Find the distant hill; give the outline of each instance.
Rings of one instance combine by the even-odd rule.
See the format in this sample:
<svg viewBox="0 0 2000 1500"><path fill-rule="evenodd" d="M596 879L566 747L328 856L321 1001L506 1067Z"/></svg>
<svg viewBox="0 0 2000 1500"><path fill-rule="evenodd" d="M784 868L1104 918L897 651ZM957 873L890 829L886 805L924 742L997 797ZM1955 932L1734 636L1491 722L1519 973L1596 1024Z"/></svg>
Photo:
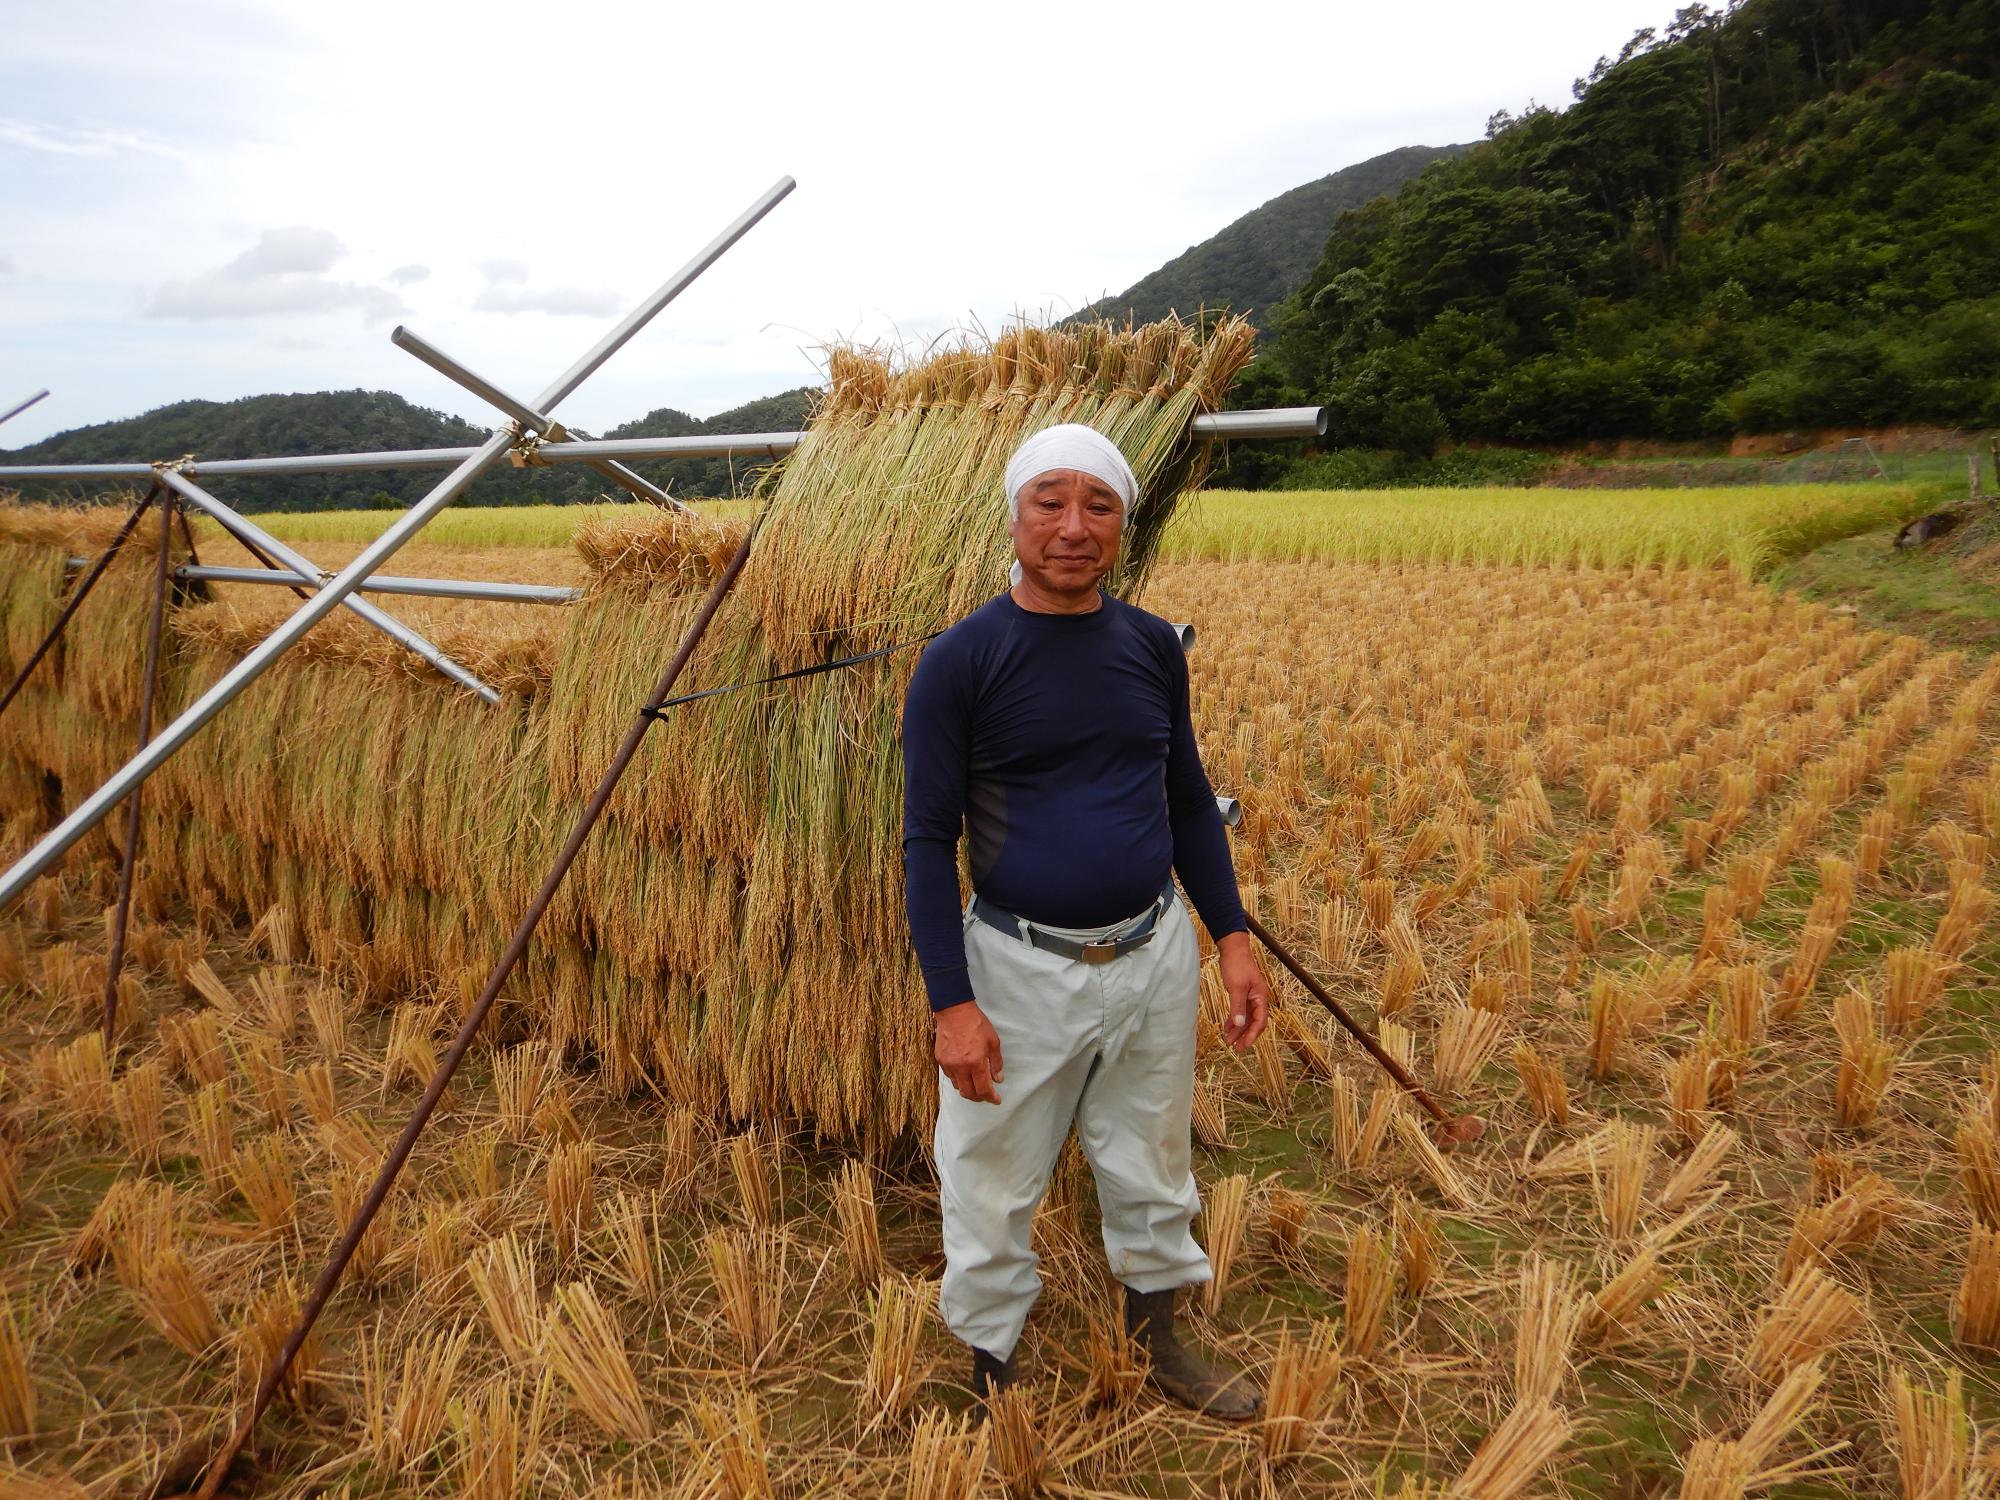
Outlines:
<svg viewBox="0 0 2000 1500"><path fill-rule="evenodd" d="M150 461L190 453L211 459L476 445L489 431L449 414L415 405L390 392L355 390L254 396L228 402L184 400L132 418L71 429L14 451L0 450L0 464ZM437 471L405 469L218 482L218 493L244 510L311 510L409 504L437 479ZM803 425L816 392L803 387L704 419L664 407L602 436L668 436L795 429ZM609 482L578 466L529 469L497 468L473 487L470 499L481 504L565 503L593 499ZM760 466L692 459L632 466L676 495L725 496L754 476ZM24 487L33 498L48 498L76 487L44 483Z"/></svg>
<svg viewBox="0 0 2000 1500"><path fill-rule="evenodd" d="M1077 315L1152 321L1174 311L1189 317L1199 308L1228 308L1257 320L1302 284L1320 257L1339 216L1382 195L1394 192L1434 162L1472 149L1467 144L1440 147L1410 146L1387 152L1280 194L1146 276L1118 296L1104 298Z"/></svg>

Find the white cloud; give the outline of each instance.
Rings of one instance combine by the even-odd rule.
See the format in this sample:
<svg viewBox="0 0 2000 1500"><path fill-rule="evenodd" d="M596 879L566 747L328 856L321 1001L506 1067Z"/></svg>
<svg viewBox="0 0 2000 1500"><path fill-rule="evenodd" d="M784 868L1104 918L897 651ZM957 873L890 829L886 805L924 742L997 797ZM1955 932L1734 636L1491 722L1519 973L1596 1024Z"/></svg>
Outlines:
<svg viewBox="0 0 2000 1500"><path fill-rule="evenodd" d="M502 314L540 313L555 316L611 317L624 309L627 300L607 289L565 285L538 289L529 286L530 270L525 261L507 256L480 261L478 268L487 284L471 304L474 311Z"/></svg>
<svg viewBox="0 0 2000 1500"><path fill-rule="evenodd" d="M386 288L335 279L325 275L347 252L333 232L319 227L296 226L263 231L258 243L221 266L189 278L165 282L148 299L143 310L149 317L199 320L321 314L357 311L370 321L396 316L407 310L400 297Z"/></svg>
<svg viewBox="0 0 2000 1500"><path fill-rule="evenodd" d="M8 256L0 255L0 275L13 275L16 269L14 261Z"/></svg>
<svg viewBox="0 0 2000 1500"><path fill-rule="evenodd" d="M430 266L412 263L399 266L389 272L386 279L390 284L399 286L415 284L427 280L431 274Z"/></svg>
<svg viewBox="0 0 2000 1500"><path fill-rule="evenodd" d="M606 317L615 315L625 308L627 300L610 290L578 287L522 288L495 285L485 288L472 303L475 311L506 314L543 313L558 316Z"/></svg>
<svg viewBox="0 0 2000 1500"><path fill-rule="evenodd" d="M346 248L330 230L298 226L264 230L257 244L214 273L225 279L244 281L289 273L321 274L327 271L346 254Z"/></svg>
<svg viewBox="0 0 2000 1500"><path fill-rule="evenodd" d="M108 157L123 154L149 155L177 161L187 161L187 153L144 130L85 127L54 127L10 117L0 119L0 145L9 145L46 155L61 157Z"/></svg>
<svg viewBox="0 0 2000 1500"><path fill-rule="evenodd" d="M401 299L387 289L321 277L301 276L246 281L232 280L213 272L185 280L165 283L146 301L146 316L201 321L213 319L256 318L282 315L322 315L354 310L371 322L402 315L407 309Z"/></svg>

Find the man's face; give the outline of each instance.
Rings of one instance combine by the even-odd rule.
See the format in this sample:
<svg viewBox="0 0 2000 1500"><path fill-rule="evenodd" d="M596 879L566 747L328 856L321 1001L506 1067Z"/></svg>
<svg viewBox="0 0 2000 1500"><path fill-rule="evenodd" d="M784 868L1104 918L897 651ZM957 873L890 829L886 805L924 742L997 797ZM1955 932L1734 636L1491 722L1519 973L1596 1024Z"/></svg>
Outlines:
<svg viewBox="0 0 2000 1500"><path fill-rule="evenodd" d="M1117 494L1101 480L1076 470L1060 469L1037 475L1022 489L1010 531L1022 570L1043 593L1075 598L1092 591L1116 563L1122 538L1123 510Z"/></svg>

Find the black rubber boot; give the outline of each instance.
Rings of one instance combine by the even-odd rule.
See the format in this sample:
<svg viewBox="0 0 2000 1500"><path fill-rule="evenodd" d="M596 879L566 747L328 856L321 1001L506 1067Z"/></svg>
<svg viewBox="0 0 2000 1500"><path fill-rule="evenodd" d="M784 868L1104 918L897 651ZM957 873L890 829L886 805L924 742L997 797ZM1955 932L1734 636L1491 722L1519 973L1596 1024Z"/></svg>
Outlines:
<svg viewBox="0 0 2000 1500"><path fill-rule="evenodd" d="M970 1388L979 1404L982 1417L988 1400L1013 1385L1018 1375L1013 1355L1003 1362L986 1351L975 1347L972 1351L973 1357Z"/></svg>
<svg viewBox="0 0 2000 1500"><path fill-rule="evenodd" d="M1127 1332L1150 1354L1149 1381L1173 1402L1224 1421L1247 1421L1258 1415L1263 1398L1247 1376L1211 1364L1179 1341L1175 1327L1175 1289L1154 1293L1142 1293L1126 1287L1124 1307Z"/></svg>

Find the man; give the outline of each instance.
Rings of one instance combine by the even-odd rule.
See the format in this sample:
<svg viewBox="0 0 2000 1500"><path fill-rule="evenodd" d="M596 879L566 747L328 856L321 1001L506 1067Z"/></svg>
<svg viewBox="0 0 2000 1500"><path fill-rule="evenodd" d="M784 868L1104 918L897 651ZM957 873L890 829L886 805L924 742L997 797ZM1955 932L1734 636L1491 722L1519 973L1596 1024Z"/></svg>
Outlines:
<svg viewBox="0 0 2000 1500"><path fill-rule="evenodd" d="M1009 462L1004 481L1016 562L1013 585L931 643L914 674L903 714L908 917L933 1013L941 1099L935 1139L946 1263L940 1303L948 1326L973 1349L973 1389L983 1400L1015 1378L1014 1348L1040 1285L1029 1237L1034 1213L1073 1121L1096 1178L1108 1261L1125 1288L1126 1326L1150 1353L1153 1382L1174 1400L1219 1418L1247 1420L1261 1404L1246 1378L1212 1365L1176 1338L1174 1293L1213 1274L1189 1227L1200 1206L1191 1167L1190 1122L1199 973L1196 934L1171 885L1176 872L1216 942L1229 1003L1223 1036L1242 1051L1264 1028L1270 991L1251 953L1225 831L1192 734L1186 657L1170 624L1098 590L1116 561L1138 485L1118 447L1089 427L1064 423L1030 436ZM955 855L962 825L969 831L973 900L961 914Z"/></svg>

